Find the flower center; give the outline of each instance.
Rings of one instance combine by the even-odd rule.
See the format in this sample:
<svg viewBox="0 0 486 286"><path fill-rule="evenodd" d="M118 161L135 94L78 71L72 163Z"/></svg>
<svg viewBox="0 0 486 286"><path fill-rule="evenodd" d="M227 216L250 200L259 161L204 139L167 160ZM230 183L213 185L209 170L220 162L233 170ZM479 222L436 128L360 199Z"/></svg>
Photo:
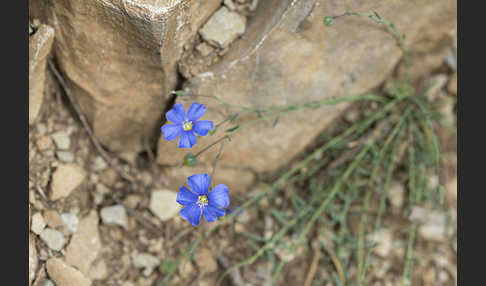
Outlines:
<svg viewBox="0 0 486 286"><path fill-rule="evenodd" d="M203 207L207 205L208 205L208 200L207 196L203 195L204 196L199 196L197 201L196 203L199 207Z"/></svg>
<svg viewBox="0 0 486 286"><path fill-rule="evenodd" d="M192 121L187 121L183 122L183 127L184 131L188 131L192 130L193 125Z"/></svg>

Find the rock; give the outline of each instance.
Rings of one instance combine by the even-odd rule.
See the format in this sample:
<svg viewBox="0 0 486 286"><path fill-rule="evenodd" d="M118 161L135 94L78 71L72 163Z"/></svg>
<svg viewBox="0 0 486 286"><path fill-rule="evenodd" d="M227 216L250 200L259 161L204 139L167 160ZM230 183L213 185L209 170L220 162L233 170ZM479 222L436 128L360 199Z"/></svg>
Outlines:
<svg viewBox="0 0 486 286"><path fill-rule="evenodd" d="M55 251L60 251L63 247L66 242L64 236L61 232L51 228L47 228L43 230L44 231L40 234L40 238L46 243L49 248Z"/></svg>
<svg viewBox="0 0 486 286"><path fill-rule="evenodd" d="M447 83L448 78L446 74L437 74L429 79L427 84L426 87L428 88L428 92L427 96L430 101L434 101L439 99L439 91L443 89Z"/></svg>
<svg viewBox="0 0 486 286"><path fill-rule="evenodd" d="M393 182L388 191L388 197L390 201L392 208L398 211L402 208L404 202L405 188L403 184L399 182L395 181L396 182Z"/></svg>
<svg viewBox="0 0 486 286"><path fill-rule="evenodd" d="M141 199L139 196L135 195L129 195L123 200L124 205L131 209L137 208L135 207L140 203Z"/></svg>
<svg viewBox="0 0 486 286"><path fill-rule="evenodd" d="M148 249L149 252L153 253L158 254L163 251L163 239L161 238L156 241L152 243L151 244Z"/></svg>
<svg viewBox="0 0 486 286"><path fill-rule="evenodd" d="M56 286L52 280L46 280L43 286Z"/></svg>
<svg viewBox="0 0 486 286"><path fill-rule="evenodd" d="M185 280L189 278L193 275L195 274L194 266L193 266L191 261L188 259L186 259L182 261L179 266L179 271L181 278L183 278Z"/></svg>
<svg viewBox="0 0 486 286"><path fill-rule="evenodd" d="M422 225L419 226L419 232L422 237L428 240L435 241L443 241L446 237L448 235L447 230L448 230L447 225L447 218L445 214L441 212L437 211L431 211L428 215L426 222Z"/></svg>
<svg viewBox="0 0 486 286"><path fill-rule="evenodd" d="M36 248L35 241L33 237L29 235L29 284L30 286L35 277L38 263L37 253Z"/></svg>
<svg viewBox="0 0 486 286"><path fill-rule="evenodd" d="M154 269L160 264L160 260L158 258L146 253L142 253L138 254L139 253L132 255L132 262L134 267L139 268L144 268L143 273L143 275L147 277L151 275Z"/></svg>
<svg viewBox="0 0 486 286"><path fill-rule="evenodd" d="M70 231L71 233L75 233L78 229L79 221L77 215L74 213L63 213L62 215L61 213L61 218L66 229Z"/></svg>
<svg viewBox="0 0 486 286"><path fill-rule="evenodd" d="M43 136L36 140L36 145L39 150L40 151L44 151L52 148L52 142L50 138L46 136Z"/></svg>
<svg viewBox="0 0 486 286"><path fill-rule="evenodd" d="M234 11L238 8L237 7L233 1L234 0L224 0L223 2L224 4L229 10Z"/></svg>
<svg viewBox="0 0 486 286"><path fill-rule="evenodd" d="M78 231L73 235L69 244L66 249L66 262L80 270L85 275L89 275L89 270L93 262L97 257L101 248L101 243L98 231L98 223L99 219L95 210L92 210L89 214L80 221Z"/></svg>
<svg viewBox="0 0 486 286"><path fill-rule="evenodd" d="M215 272L218 268L218 266L215 258L212 252L206 248L197 249L195 261L199 269L202 273L210 273Z"/></svg>
<svg viewBox="0 0 486 286"><path fill-rule="evenodd" d="M46 224L42 215L39 211L38 213L36 213L32 216L31 229L35 234L40 235L40 234L44 229L46 225Z"/></svg>
<svg viewBox="0 0 486 286"><path fill-rule="evenodd" d="M108 272L106 264L103 259L101 259L90 268L88 275L90 279L95 280L99 280L107 278Z"/></svg>
<svg viewBox="0 0 486 286"><path fill-rule="evenodd" d="M439 178L437 174L433 174L433 175L428 176L427 181L427 187L431 190L436 190L439 186L440 185Z"/></svg>
<svg viewBox="0 0 486 286"><path fill-rule="evenodd" d="M305 251L304 247L300 244L296 245L294 241L293 241L287 237L283 238L281 243L275 248L275 254L282 260L286 262L289 262L293 260L297 257L303 254Z"/></svg>
<svg viewBox="0 0 486 286"><path fill-rule="evenodd" d="M61 161L65 163L72 163L74 160L74 156L71 152L67 151L57 151L56 154L57 158Z"/></svg>
<svg viewBox="0 0 486 286"><path fill-rule="evenodd" d="M412 209L408 219L412 222L422 224L426 222L428 218L428 210L422 207L414 206Z"/></svg>
<svg viewBox="0 0 486 286"><path fill-rule="evenodd" d="M449 180L446 186L446 194L447 198L451 205L457 208L457 187L458 183L457 180L457 176Z"/></svg>
<svg viewBox="0 0 486 286"><path fill-rule="evenodd" d="M197 46L196 45L196 50L203 56L207 56L213 52L214 50L214 48L207 44L208 43L203 42L202 43Z"/></svg>
<svg viewBox="0 0 486 286"><path fill-rule="evenodd" d="M51 279L55 282L56 286L89 286L93 283L81 273L81 272L65 263L61 259L57 258L50 258L46 264L46 268L49 275Z"/></svg>
<svg viewBox="0 0 486 286"><path fill-rule="evenodd" d="M57 200L69 196L72 191L81 184L84 179L86 175L85 171L77 165L73 164L59 164L57 168L54 172L52 176L51 189L50 200Z"/></svg>
<svg viewBox="0 0 486 286"><path fill-rule="evenodd" d="M101 209L100 213L102 220L104 224L113 225L117 225L121 226L127 230L128 222L125 209L123 205L112 205L114 206L105 207Z"/></svg>
<svg viewBox="0 0 486 286"><path fill-rule="evenodd" d="M45 89L46 68L47 58L51 50L52 44L54 40L54 29L47 25L42 24L33 35L29 37L29 125L33 124L37 118L42 105L44 89Z"/></svg>
<svg viewBox="0 0 486 286"><path fill-rule="evenodd" d="M373 249L373 252L382 257L387 257L392 249L393 237L393 236L392 232L388 229L383 229L377 230L372 236L376 245Z"/></svg>
<svg viewBox="0 0 486 286"><path fill-rule="evenodd" d="M457 95L457 72L450 77L447 88L448 88L448 92L452 94L453 95Z"/></svg>
<svg viewBox="0 0 486 286"><path fill-rule="evenodd" d="M223 58L201 74L188 80L183 86L187 94L192 96L180 97L175 100L188 107L193 100L206 105L207 111L203 118L221 122L236 113L241 113L241 109L224 106L206 95L214 95L227 102L253 108L298 104L348 95L358 95L378 86L392 73L403 54L394 37L381 26L366 18L354 17L342 17L331 27L323 26L322 21L324 16L344 13L344 7L353 7L353 11L369 11L371 6L384 18L393 21L399 31L407 35L406 43L413 52L426 42L430 52L441 41L449 37L449 32L456 22L457 2L452 0L412 1L401 0L393 1L381 1L375 0L359 3L349 0L337 4L331 1L319 0L286 1L276 0L261 1L241 40L235 41ZM314 141L316 137L327 129L349 104L342 103L313 110L303 110L289 113L281 117L275 127L273 118L233 134L230 142L226 144L219 161L216 176L227 168L236 174L227 179L231 184L230 189L245 189L246 182L236 182L242 174L269 172L286 165ZM157 162L162 165L179 164L187 153L177 148L177 144L162 138L159 142ZM226 129L258 118L256 114L240 115L233 124L224 124L215 135L200 138L190 152L195 154L220 137ZM198 162L212 162L219 149L217 145L198 157ZM171 178L183 177L187 172L181 167L171 171ZM300 29L302 21L308 22L306 29ZM203 167L206 171L211 169L209 164Z"/></svg>
<svg viewBox="0 0 486 286"><path fill-rule="evenodd" d="M196 35L198 29L220 5L222 0L165 0L161 1L151 0L90 0L86 1L70 0L58 1L30 1L29 6L29 15L53 26L57 36L52 49L60 71L66 78L67 85L74 97L78 100L80 107L93 129L95 135L103 145L114 151L130 151L137 153L144 148L145 137L151 139L160 127L162 114L171 100L167 95L176 88L178 81L177 63L183 50L183 45Z"/></svg>
<svg viewBox="0 0 486 286"><path fill-rule="evenodd" d="M211 17L199 32L203 39L212 45L219 48L223 49L227 47L238 37L244 34L246 27L246 18L235 12L232 12L227 8L223 6L215 13Z"/></svg>
<svg viewBox="0 0 486 286"><path fill-rule="evenodd" d="M93 167L92 167L94 171L102 171L107 167L107 163L106 162L102 157L98 156L97 156L95 160L94 159Z"/></svg>
<svg viewBox="0 0 486 286"><path fill-rule="evenodd" d="M58 149L66 150L69 149L70 145L70 138L66 131L61 130L52 134L51 137L55 144Z"/></svg>
<svg viewBox="0 0 486 286"><path fill-rule="evenodd" d="M177 193L172 191L166 190L156 190L151 193L150 205L149 207L152 213L158 217L162 221L166 221L170 219L176 215L182 207L176 202Z"/></svg>
<svg viewBox="0 0 486 286"><path fill-rule="evenodd" d="M52 228L56 228L64 224L64 223L61 216L60 216L58 212L51 210L49 210L44 212L44 218L48 226Z"/></svg>

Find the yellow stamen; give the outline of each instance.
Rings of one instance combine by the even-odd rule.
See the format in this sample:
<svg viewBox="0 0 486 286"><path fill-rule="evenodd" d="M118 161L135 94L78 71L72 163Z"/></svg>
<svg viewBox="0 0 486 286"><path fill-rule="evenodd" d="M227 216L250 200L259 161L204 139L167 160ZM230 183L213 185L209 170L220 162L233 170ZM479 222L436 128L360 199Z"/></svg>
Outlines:
<svg viewBox="0 0 486 286"><path fill-rule="evenodd" d="M188 131L192 130L193 125L192 121L187 121L183 123L183 127L184 131Z"/></svg>
<svg viewBox="0 0 486 286"><path fill-rule="evenodd" d="M207 196L203 195L204 196L199 196L197 201L196 204L201 207L201 206L205 206L208 205L208 200Z"/></svg>

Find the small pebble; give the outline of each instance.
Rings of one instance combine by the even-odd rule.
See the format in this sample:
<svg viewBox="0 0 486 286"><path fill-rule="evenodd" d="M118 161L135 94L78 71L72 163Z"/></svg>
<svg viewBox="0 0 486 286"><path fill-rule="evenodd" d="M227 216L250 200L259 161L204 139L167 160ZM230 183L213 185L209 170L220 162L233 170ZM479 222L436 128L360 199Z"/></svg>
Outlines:
<svg viewBox="0 0 486 286"><path fill-rule="evenodd" d="M31 225L31 229L35 234L40 235L46 226L46 224L42 215L40 212L38 212L33 215L31 219L32 220Z"/></svg>
<svg viewBox="0 0 486 286"><path fill-rule="evenodd" d="M51 137L55 144L58 149L62 149L65 150L69 149L70 145L70 138L66 131L59 131L52 134Z"/></svg>
<svg viewBox="0 0 486 286"><path fill-rule="evenodd" d="M61 161L67 163L72 163L74 160L74 156L71 152L67 151L57 151L56 154L57 158Z"/></svg>
<svg viewBox="0 0 486 286"><path fill-rule="evenodd" d="M125 209L123 205L115 205L113 206L105 207L101 209L100 213L102 220L104 224L113 225L117 225L121 226L126 229L127 229L128 223L127 217Z"/></svg>
<svg viewBox="0 0 486 286"><path fill-rule="evenodd" d="M71 212L69 213L65 213L61 214L61 217L64 225L71 233L75 233L78 230L79 220L76 214Z"/></svg>
<svg viewBox="0 0 486 286"><path fill-rule="evenodd" d="M40 235L40 238L46 243L49 248L55 251L60 251L63 247L65 245L66 241L63 234L60 232L54 229L49 228L45 228Z"/></svg>

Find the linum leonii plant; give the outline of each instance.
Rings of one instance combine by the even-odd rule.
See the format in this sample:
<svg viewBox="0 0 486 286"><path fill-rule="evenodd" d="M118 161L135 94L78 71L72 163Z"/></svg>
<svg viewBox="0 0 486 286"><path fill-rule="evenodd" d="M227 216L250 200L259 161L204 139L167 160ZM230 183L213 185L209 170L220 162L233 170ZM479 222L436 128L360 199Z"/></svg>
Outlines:
<svg viewBox="0 0 486 286"><path fill-rule="evenodd" d="M208 174L195 174L188 177L187 182L190 189L183 186L180 187L176 201L185 207L180 211L180 215L184 220L188 220L193 226L199 225L202 214L207 222L215 222L217 218L225 215L226 211L220 208L228 207L230 202L228 186L222 184L218 185L209 191L211 179ZM178 148L192 148L197 142L196 134L202 136L206 136L213 128L213 122L206 120L198 120L206 113L206 107L201 103L193 102L186 113L182 104L178 103L170 110L166 114L166 119L175 123L162 126L162 130L163 136L166 140L171 141L179 137Z"/></svg>
<svg viewBox="0 0 486 286"><path fill-rule="evenodd" d="M382 224L382 215L384 214L387 190L398 166L407 166L410 207L418 205L424 200L426 170L432 166L438 167L439 149L432 122L432 111L426 100L426 96L410 90L409 76L405 74L405 81L394 84L387 96L370 94L351 96L333 97L312 102L280 106L251 107L234 104L212 95L196 95L214 99L226 107L238 110L213 127L207 134L214 135L222 124L234 122L239 116L251 114L258 115L256 119L237 124L223 131L224 135L194 155L188 153L183 164L190 166L197 163L196 158L203 152L221 142L221 147L215 159L215 165L225 142L230 140L232 135L250 126L273 119L273 128L278 124L280 116L304 109L314 109L343 102L374 101L382 104L377 112L366 116L363 121L357 121L328 140L282 174L273 182L239 206L239 212L229 210L222 212L221 208L229 205L226 189L218 186L208 193L210 178L200 174L191 176L188 185L191 190L181 186L177 201L186 206L180 214L195 225L203 215L209 221L217 220L218 214L226 215L222 220L233 219L240 212L252 206L256 206L263 197L271 198L290 184L308 182L310 194L307 198L293 189L284 195L290 198L291 207L283 210L272 208L271 213L281 225L280 229L269 238L250 233L241 233L250 238L249 244L257 250L252 256L227 268L216 284L220 285L224 277L241 267L251 264L266 257L273 267L271 284L275 285L278 277L287 262L275 260L275 247L282 244L283 239L292 232L296 235L293 243L305 245L312 230L319 230L321 224L339 227L339 231L330 238L337 248L337 257L325 240L321 240L321 251L328 251L338 273L333 277L338 285L350 285L350 279L356 279L355 286L366 285L366 275L370 264L373 241L370 230L374 233ZM193 256L196 248L223 224L217 224L200 233L176 260L169 262L170 267L160 267L165 277L161 284L166 286L180 263L185 259ZM398 32L394 24L385 20L377 12L369 13L347 12L337 16L323 18L323 25L332 26L338 18L351 15L365 17L389 27L397 38L405 56L404 63L408 66L408 50L405 44L405 35ZM361 202L363 210L357 240L349 235L345 216L361 195L365 195ZM412 285L413 247L417 224L410 226L403 275L403 285ZM379 210L373 223L367 214L371 200L379 195ZM345 255L350 248L357 248L354 265L350 260L353 255ZM345 269L357 266L357 273L353 276ZM353 151L343 147L351 143L358 144ZM182 91L177 91L178 96L191 97ZM341 154L333 161L332 153ZM322 214L329 214L328 218L322 220ZM323 153L329 154L329 158L323 159ZM215 207L204 213L207 206ZM181 135L181 130L173 139ZM379 179L383 174L384 182ZM371 163L372 170L367 170ZM335 203L337 197L340 202Z"/></svg>

